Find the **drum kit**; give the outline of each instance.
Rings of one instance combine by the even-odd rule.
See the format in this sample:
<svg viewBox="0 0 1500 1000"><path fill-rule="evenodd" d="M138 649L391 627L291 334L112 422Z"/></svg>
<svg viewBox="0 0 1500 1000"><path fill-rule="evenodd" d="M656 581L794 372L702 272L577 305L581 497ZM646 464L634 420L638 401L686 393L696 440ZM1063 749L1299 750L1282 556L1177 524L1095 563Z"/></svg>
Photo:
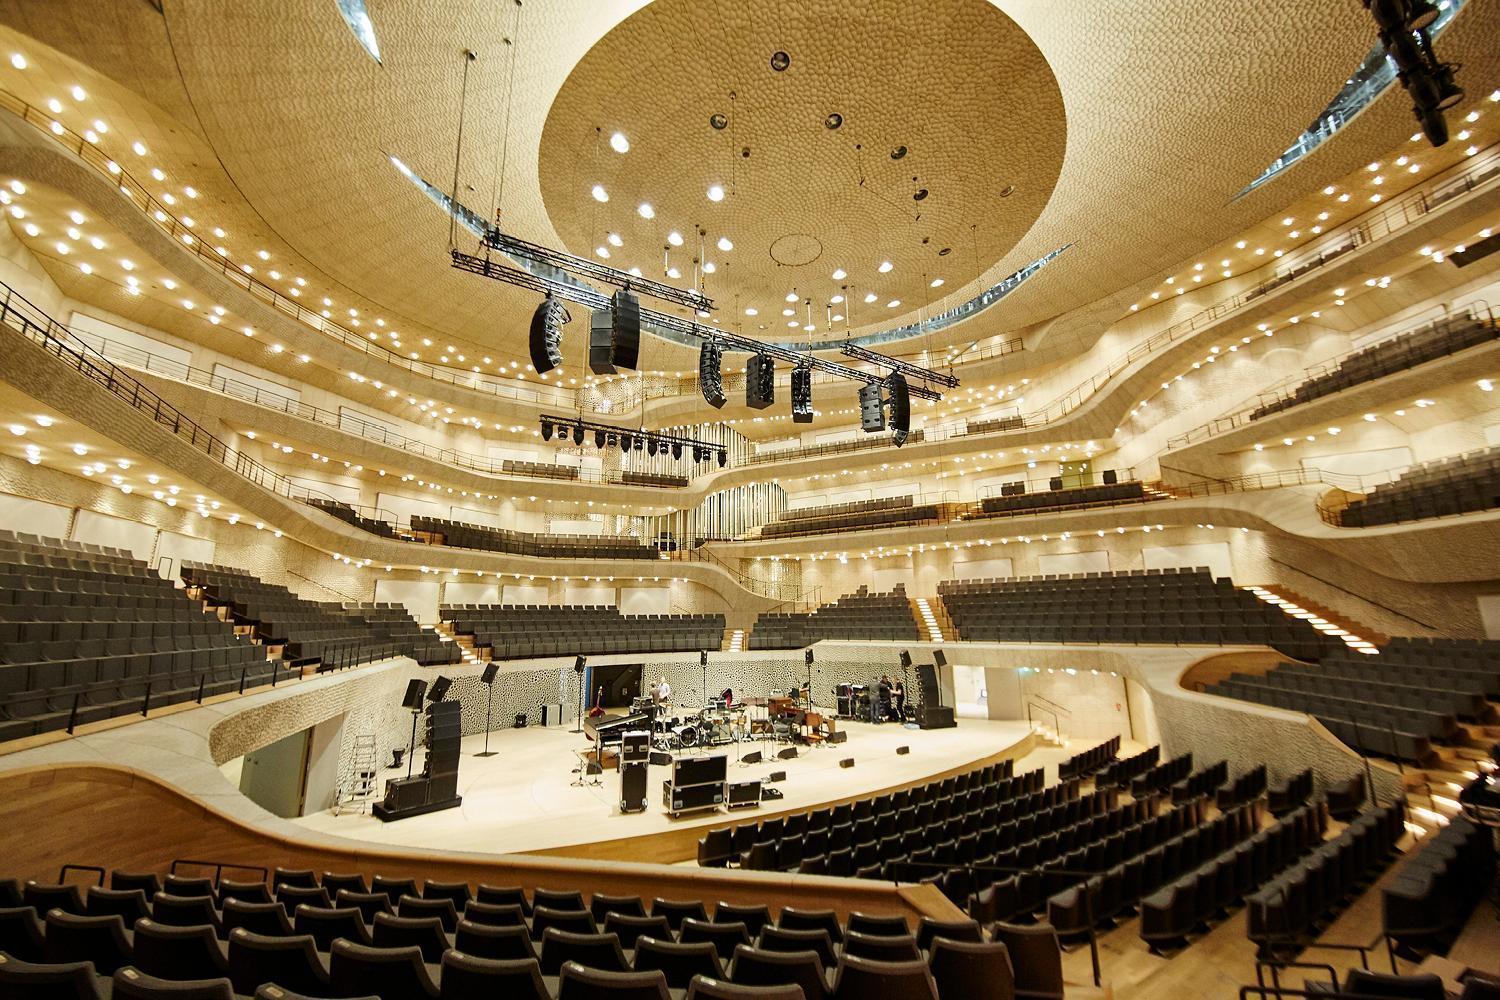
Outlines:
<svg viewBox="0 0 1500 1000"><path fill-rule="evenodd" d="M709 705L686 717L658 718L653 724L655 749L666 751L718 746L733 743L748 732L745 707L741 706L730 707L721 699L713 699Z"/></svg>

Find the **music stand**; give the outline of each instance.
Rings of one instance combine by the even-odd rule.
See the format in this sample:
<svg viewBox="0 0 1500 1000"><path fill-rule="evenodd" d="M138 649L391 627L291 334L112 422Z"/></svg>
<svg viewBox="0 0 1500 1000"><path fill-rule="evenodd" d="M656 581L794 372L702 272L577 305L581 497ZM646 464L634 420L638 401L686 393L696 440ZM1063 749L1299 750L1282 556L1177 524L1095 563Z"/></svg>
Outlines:
<svg viewBox="0 0 1500 1000"><path fill-rule="evenodd" d="M498 752L489 751L488 743L492 726L492 714L493 686L498 669L496 664L488 662L480 679L487 688L487 703L486 726L484 748L482 752L475 754L476 757L485 758L493 756Z"/></svg>
<svg viewBox="0 0 1500 1000"><path fill-rule="evenodd" d="M579 654L575 659L574 670L578 678L577 711L577 724L575 729L571 731L575 735L583 732L582 723L582 701L585 691L585 686L583 682L583 675L585 670L586 658Z"/></svg>

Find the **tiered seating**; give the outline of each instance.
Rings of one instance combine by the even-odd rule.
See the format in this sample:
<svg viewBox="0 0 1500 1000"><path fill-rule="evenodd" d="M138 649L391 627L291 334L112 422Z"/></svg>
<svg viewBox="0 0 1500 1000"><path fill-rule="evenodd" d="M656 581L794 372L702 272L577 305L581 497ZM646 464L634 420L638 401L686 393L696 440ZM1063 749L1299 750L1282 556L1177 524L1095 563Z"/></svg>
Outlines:
<svg viewBox="0 0 1500 1000"><path fill-rule="evenodd" d="M451 623L455 634L468 637L477 650L487 650L491 659L636 652L667 652L720 649L726 622L722 614L656 615L626 616L615 607L559 605L443 605L438 612L443 620Z"/></svg>
<svg viewBox="0 0 1500 1000"><path fill-rule="evenodd" d="M382 519L365 517L349 504L336 501L313 498L306 501L311 505L353 526L382 537L394 538L398 535L393 525Z"/></svg>
<svg viewBox="0 0 1500 1000"><path fill-rule="evenodd" d="M1221 811L1226 811L1236 806L1256 800L1267 793L1268 774L1266 766L1262 764L1246 772L1227 784L1221 783L1216 792L1217 803Z"/></svg>
<svg viewBox="0 0 1500 1000"><path fill-rule="evenodd" d="M965 429L965 434L978 434L1004 431L1025 428L1025 419L1019 415L1011 415L1003 417L984 420L967 422Z"/></svg>
<svg viewBox="0 0 1500 1000"><path fill-rule="evenodd" d="M250 626L263 647L280 647L280 657L296 666L319 664L321 669L339 668L390 656L426 657L433 663L456 662L461 653L432 642L400 606L380 605L375 620L368 620L357 605L353 611L338 603L308 601L280 585L267 584L239 568L184 562L181 576L191 595L203 600L209 607L224 608L228 620L239 626Z"/></svg>
<svg viewBox="0 0 1500 1000"><path fill-rule="evenodd" d="M1447 682L1439 686L1451 687L1457 684L1482 684L1482 690L1489 697L1500 696L1500 641L1487 639L1454 639L1419 637L1393 637L1381 648L1378 662L1383 665L1399 665L1401 673L1424 682L1432 681Z"/></svg>
<svg viewBox="0 0 1500 1000"><path fill-rule="evenodd" d="M1300 852L1287 859L1287 870L1259 892L1247 898L1247 935L1266 953L1298 949L1315 935L1324 915L1333 910L1364 881L1379 871L1390 859L1403 832L1407 806L1402 799L1366 811L1333 840L1307 843Z"/></svg>
<svg viewBox="0 0 1500 1000"><path fill-rule="evenodd" d="M405 606L400 604L363 602L354 605L344 604L344 610L350 615L364 620L377 632L385 635L395 642L408 645L409 655L421 665L437 665L457 663L462 660L462 650L456 643L446 642L433 632L422 628Z"/></svg>
<svg viewBox="0 0 1500 1000"><path fill-rule="evenodd" d="M1110 760L1095 776L1095 788L1113 788L1128 789L1132 780L1154 768L1160 761L1160 746L1156 745L1130 757L1119 760Z"/></svg>
<svg viewBox="0 0 1500 1000"><path fill-rule="evenodd" d="M142 562L123 550L0 531L0 741L53 731L162 706L270 682L275 669L260 648L236 636L230 626L208 615Z"/></svg>
<svg viewBox="0 0 1500 1000"><path fill-rule="evenodd" d="M889 437L869 437L867 438L818 445L784 448L765 448L747 459L748 464L753 464L783 460L789 457L804 458L822 455L832 455L890 447L891 443ZM915 428L910 431L908 442L922 442L925 438L925 431L921 428Z"/></svg>
<svg viewBox="0 0 1500 1000"><path fill-rule="evenodd" d="M1490 886L1496 860L1490 831L1461 816L1450 820L1401 870L1396 878L1382 888L1383 922L1385 933L1399 944L1418 952L1445 951L1467 919L1469 913Z"/></svg>
<svg viewBox="0 0 1500 1000"><path fill-rule="evenodd" d="M1227 761L1222 760L1203 769L1194 772L1186 778L1171 785L1171 796L1173 802L1184 802L1213 793L1228 783L1228 770Z"/></svg>
<svg viewBox="0 0 1500 1000"><path fill-rule="evenodd" d="M1023 484L1014 484L1020 489L981 499L978 513L968 514L966 518L1007 516L1064 508L1104 506L1164 498L1160 494L1148 497L1140 481L1049 490L1045 492L1025 493Z"/></svg>
<svg viewBox="0 0 1500 1000"><path fill-rule="evenodd" d="M938 589L961 638L969 641L1048 642L1266 644L1298 659L1314 659L1344 645L1319 633L1309 623L1290 617L1246 591L1236 589L1228 578L1215 580L1206 568L1080 574L998 580L943 582Z"/></svg>
<svg viewBox="0 0 1500 1000"><path fill-rule="evenodd" d="M573 535L538 535L434 518L415 516L411 519L411 532L419 540L427 543L531 556L571 559L656 559L659 551L633 538L609 536Z"/></svg>
<svg viewBox="0 0 1500 1000"><path fill-rule="evenodd" d="M89 887L0 880L0 996L107 997L112 976L115 996L221 998L240 996L384 997L388 1000L607 998L798 996L820 1000L858 1000L871 997L971 1000L985 987L1011 982L1027 996L1062 996L1061 950L1050 928L997 927L992 941L976 921L909 920L902 914L853 913L842 922L833 911L739 904L642 898L539 888L529 896L517 887L383 877L277 869L269 880L236 881L117 871ZM724 992L721 982L761 990L749 993Z"/></svg>
<svg viewBox="0 0 1500 1000"><path fill-rule="evenodd" d="M939 510L935 504L914 505L912 497L906 496L784 511L777 520L761 526L760 537L768 538L909 526L937 520Z"/></svg>
<svg viewBox="0 0 1500 1000"><path fill-rule="evenodd" d="M1314 779L1312 769L1308 768L1289 777L1285 782L1267 789L1267 802L1269 811L1278 818L1311 800L1314 789Z"/></svg>
<svg viewBox="0 0 1500 1000"><path fill-rule="evenodd" d="M1500 684L1500 664L1485 667L1482 660L1461 661L1450 667L1420 666L1405 662L1398 645L1391 656L1329 656L1320 664L1282 663L1262 676L1237 673L1207 689L1210 693L1313 714L1342 741L1360 751L1413 761L1429 759L1431 742L1447 742L1463 736L1457 719L1484 722L1495 716L1486 696Z"/></svg>
<svg viewBox="0 0 1500 1000"><path fill-rule="evenodd" d="M1132 797L1142 797L1158 793L1171 788L1177 783L1187 778L1192 771L1193 755L1189 753L1154 766L1131 780L1129 786Z"/></svg>
<svg viewBox="0 0 1500 1000"><path fill-rule="evenodd" d="M864 585L854 595L847 595L810 613L767 613L758 617L749 636L748 649L778 649L801 648L822 640L919 640L920 634L907 600L904 586L899 585L891 593L870 594Z"/></svg>
<svg viewBox="0 0 1500 1000"><path fill-rule="evenodd" d="M1490 448L1415 467L1391 483L1378 486L1365 498L1352 501L1338 515L1340 526L1363 527L1487 510L1500 506L1500 448Z"/></svg>
<svg viewBox="0 0 1500 1000"><path fill-rule="evenodd" d="M683 488L689 485L690 479L685 476L632 471L623 471L620 482L624 485L636 485L663 488Z"/></svg>
<svg viewBox="0 0 1500 1000"><path fill-rule="evenodd" d="M1086 777L1114 762L1119 750L1121 742L1120 736L1116 736L1090 749L1059 762L1059 780L1064 781L1074 778Z"/></svg>
<svg viewBox="0 0 1500 1000"><path fill-rule="evenodd" d="M1251 412L1250 419L1254 420L1323 396L1449 355L1492 339L1497 335L1496 327L1484 318L1469 314L1463 314L1442 319L1380 342L1346 357L1333 370L1308 379L1284 397L1262 405Z"/></svg>
<svg viewBox="0 0 1500 1000"><path fill-rule="evenodd" d="M539 463L505 459L502 463L502 471L509 474L521 475L536 478L544 478L566 480L579 480L581 470L576 466L568 466L551 463Z"/></svg>

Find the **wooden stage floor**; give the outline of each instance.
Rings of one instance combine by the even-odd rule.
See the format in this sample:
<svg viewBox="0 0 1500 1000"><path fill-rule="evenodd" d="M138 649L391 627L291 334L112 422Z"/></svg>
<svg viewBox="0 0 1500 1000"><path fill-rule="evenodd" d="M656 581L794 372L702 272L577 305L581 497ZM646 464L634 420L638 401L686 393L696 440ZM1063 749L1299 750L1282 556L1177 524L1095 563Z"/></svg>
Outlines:
<svg viewBox="0 0 1500 1000"><path fill-rule="evenodd" d="M696 840L705 828L854 797L915 782L998 756L1023 756L1032 746L1030 727L1026 722L963 719L954 729L925 731L884 724L840 723L850 734L845 744L802 749L800 758L746 766L737 765L733 745L711 751L728 753L730 781L765 778L774 770L786 770L782 801L732 813L708 812L673 820L661 808L661 785L671 772L664 766L649 767L647 811L623 816L618 809L619 779L616 771L604 771L602 785L575 786L576 750L587 746L586 738L563 729L498 730L490 735L491 758L474 757L484 746L483 734L465 738L459 780L461 807L389 823L361 814L322 812L293 821L308 828L381 845L501 853L540 852L585 857L678 862L694 856ZM1030 764L1054 763L1067 753L1060 751ZM854 768L839 768L840 759L854 757ZM405 773L382 770L380 780ZM744 744L745 753L769 744ZM910 754L896 755L901 745L910 746Z"/></svg>

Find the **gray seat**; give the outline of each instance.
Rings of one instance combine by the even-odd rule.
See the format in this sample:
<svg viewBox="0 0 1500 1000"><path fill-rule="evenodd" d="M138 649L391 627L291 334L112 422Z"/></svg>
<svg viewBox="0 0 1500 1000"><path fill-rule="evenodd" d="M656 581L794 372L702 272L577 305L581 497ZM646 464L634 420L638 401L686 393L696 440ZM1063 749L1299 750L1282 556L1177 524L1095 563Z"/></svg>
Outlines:
<svg viewBox="0 0 1500 1000"><path fill-rule="evenodd" d="M503 998L511 1000L551 1000L551 995L542 976L537 962L533 959L495 960L478 957L456 950L450 950L442 957L440 982L441 996L447 1000L472 1000L483 997Z"/></svg>
<svg viewBox="0 0 1500 1000"><path fill-rule="evenodd" d="M439 992L429 976L420 947L376 948L340 939L334 942L330 955L330 974L333 991L339 997L374 995L384 1000L435 1000Z"/></svg>
<svg viewBox="0 0 1500 1000"><path fill-rule="evenodd" d="M53 964L91 962L99 975L110 976L119 968L133 963L133 950L123 918L118 915L80 916L55 909L47 912L44 952L46 962Z"/></svg>
<svg viewBox="0 0 1500 1000"><path fill-rule="evenodd" d="M59 965L27 962L0 951L0 996L32 1000L101 1000L99 982L90 963L82 962Z"/></svg>
<svg viewBox="0 0 1500 1000"><path fill-rule="evenodd" d="M112 997L124 1000L235 1000L232 984L227 978L217 978L194 980L168 979L151 975L133 967L126 967L115 971L112 983Z"/></svg>
<svg viewBox="0 0 1500 1000"><path fill-rule="evenodd" d="M563 965L560 974L557 1000L672 1000L664 975L660 971L640 972L613 972L588 968L570 961Z"/></svg>
<svg viewBox="0 0 1500 1000"><path fill-rule="evenodd" d="M329 974L311 935L283 936L265 936L240 928L230 933L228 941L229 977L237 993L247 995L266 983L272 983L314 996L326 994L330 986Z"/></svg>

